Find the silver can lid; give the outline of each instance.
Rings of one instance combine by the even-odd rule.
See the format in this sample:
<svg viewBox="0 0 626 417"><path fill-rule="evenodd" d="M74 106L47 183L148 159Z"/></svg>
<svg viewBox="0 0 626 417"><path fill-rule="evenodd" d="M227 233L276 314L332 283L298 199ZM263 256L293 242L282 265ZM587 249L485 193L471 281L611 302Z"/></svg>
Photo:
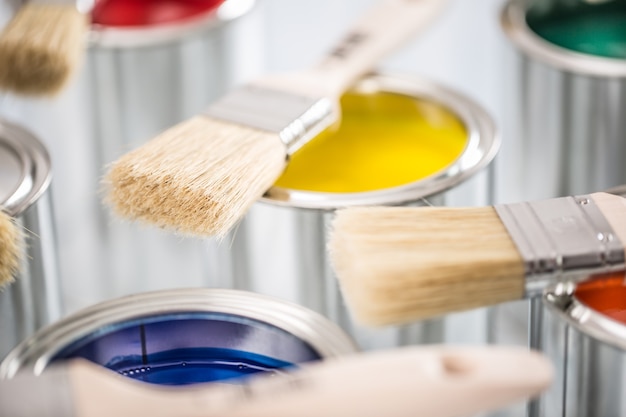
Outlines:
<svg viewBox="0 0 626 417"><path fill-rule="evenodd" d="M47 189L51 180L51 165L49 155L44 145L25 129L16 125L0 119L0 208L12 216L18 216L34 203Z"/></svg>

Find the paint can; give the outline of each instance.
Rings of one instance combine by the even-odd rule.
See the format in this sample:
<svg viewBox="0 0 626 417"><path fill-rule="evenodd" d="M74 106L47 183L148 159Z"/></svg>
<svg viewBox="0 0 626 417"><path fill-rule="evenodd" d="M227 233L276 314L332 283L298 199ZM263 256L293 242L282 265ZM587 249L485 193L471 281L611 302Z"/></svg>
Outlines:
<svg viewBox="0 0 626 417"><path fill-rule="evenodd" d="M496 196L499 203L536 200L601 191L626 182L626 169L621 158L626 152L626 81L626 39L622 28L626 23L623 1L590 2L575 0L508 0L501 11L500 20L502 30L513 46L506 51L504 87L505 107L503 130L504 141L498 160ZM491 340L500 343L526 344L541 349L541 324L544 308L540 299L510 303L494 308L493 333ZM536 414L531 403L530 415Z"/></svg>
<svg viewBox="0 0 626 417"><path fill-rule="evenodd" d="M626 309L626 287L624 287L624 276L614 276L573 286L563 285L549 289L544 295L543 300L547 308L543 318L541 333L543 340L542 349L553 361L557 372L555 382L551 388L539 398L536 416L588 417L595 416L620 416L626 414L626 400L624 396L626 368L626 322L623 313Z"/></svg>
<svg viewBox="0 0 626 417"><path fill-rule="evenodd" d="M477 104L457 93L427 80L411 77L379 73L364 77L342 100L342 120L338 130L319 136L293 156L282 177L250 211L234 234L234 243L254 250L236 252L237 263L247 271L247 286L251 290L291 300L321 313L342 326L363 349L392 347L398 345L429 342L484 341L486 312L480 310L400 327L372 330L355 324L346 309L326 252L327 231L335 208L360 205L477 205L490 202L490 174L485 169L497 152L499 140L491 119Z"/></svg>
<svg viewBox="0 0 626 417"><path fill-rule="evenodd" d="M28 371L38 375L51 363L79 357L107 367L131 378L162 385L183 385L202 382L220 381L257 372L279 372L281 368L356 352L351 339L335 325L320 315L297 305L282 300L244 291L224 289L178 289L144 293L107 301L83 310L41 330L13 350L0 365L0 378L9 378L19 371Z"/></svg>
<svg viewBox="0 0 626 417"><path fill-rule="evenodd" d="M509 174L502 176L502 189L513 193L506 199L531 200L589 193L626 183L626 169L621 158L626 152L626 119L622 116L626 110L626 35L623 30L626 20L623 1L615 0L598 2L554 0L509 0L501 12L501 27L515 47L506 69L511 76L506 91L506 105L509 110L504 132L508 140L502 150L501 157L506 163Z"/></svg>
<svg viewBox="0 0 626 417"><path fill-rule="evenodd" d="M16 226L23 230L25 252L20 271L13 282L0 293L0 358L4 357L14 346L41 327L61 317L61 289L57 268L56 246L52 215L52 209L49 188L51 177L51 168L48 153L43 144L28 131L19 126L0 119L0 208L14 218Z"/></svg>
<svg viewBox="0 0 626 417"><path fill-rule="evenodd" d="M107 0L96 3L85 63L74 84L57 105L66 111L59 115L50 131L44 132L56 167L55 180L64 193L55 200L59 233L61 269L69 312L104 300L138 292L181 287L232 287L228 250L213 240L186 239L150 226L128 222L111 214L103 202L101 180L109 163L173 125L200 112L234 83L260 70L263 38L259 35L261 18L253 0L149 1L136 2ZM64 125L68 131L57 131L58 119L67 120ZM169 21L151 21L165 15ZM50 119L49 114L40 114L42 119ZM137 13L126 13L128 8Z"/></svg>
<svg viewBox="0 0 626 417"><path fill-rule="evenodd" d="M626 309L626 303L620 307L626 293L623 283L625 275L617 273L612 275L595 277L579 284L557 284L545 290L542 298L531 300L531 340L533 347L546 353L552 360L556 369L555 383L540 398L529 403L527 412L529 417L547 417L555 415L570 417L605 415L618 416L626 413L626 403L622 397L626 369L623 356L626 345L626 322L619 323L613 320L615 314ZM608 189L604 192L626 197L626 184Z"/></svg>

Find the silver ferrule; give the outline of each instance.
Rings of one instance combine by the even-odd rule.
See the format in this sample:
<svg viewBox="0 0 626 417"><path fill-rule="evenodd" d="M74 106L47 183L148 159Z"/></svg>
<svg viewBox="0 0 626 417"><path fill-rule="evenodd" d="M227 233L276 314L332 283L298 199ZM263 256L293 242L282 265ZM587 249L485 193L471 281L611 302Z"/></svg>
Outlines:
<svg viewBox="0 0 626 417"><path fill-rule="evenodd" d="M624 249L622 244L608 222L590 196L574 196L533 202L499 205L495 206L496 211L509 233L525 263L526 283L526 296L540 295L548 285L560 282L575 282L586 278L593 274L607 273L624 268Z"/></svg>
<svg viewBox="0 0 626 417"><path fill-rule="evenodd" d="M68 367L61 365L51 367L38 377L29 372L22 372L7 380L0 380L0 416L13 417L72 417L76 416L73 402Z"/></svg>
<svg viewBox="0 0 626 417"><path fill-rule="evenodd" d="M333 102L327 98L304 96L252 85L247 85L234 90L211 105L205 114L210 117L277 134L280 140L286 145L287 155L291 155L307 142L334 122L336 113L333 108Z"/></svg>

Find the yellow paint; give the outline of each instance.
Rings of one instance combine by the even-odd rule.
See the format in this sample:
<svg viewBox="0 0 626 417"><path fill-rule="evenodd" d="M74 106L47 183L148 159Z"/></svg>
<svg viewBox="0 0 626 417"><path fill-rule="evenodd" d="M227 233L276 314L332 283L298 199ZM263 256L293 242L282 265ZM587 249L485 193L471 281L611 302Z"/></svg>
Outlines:
<svg viewBox="0 0 626 417"><path fill-rule="evenodd" d="M411 183L436 173L454 162L464 150L467 139L467 132L461 121L445 107L429 101L392 93L363 94L359 93L348 93L342 99L341 104L343 113L340 125L321 134L293 155L284 173L275 184L284 188L307 191L346 193L379 190Z"/></svg>

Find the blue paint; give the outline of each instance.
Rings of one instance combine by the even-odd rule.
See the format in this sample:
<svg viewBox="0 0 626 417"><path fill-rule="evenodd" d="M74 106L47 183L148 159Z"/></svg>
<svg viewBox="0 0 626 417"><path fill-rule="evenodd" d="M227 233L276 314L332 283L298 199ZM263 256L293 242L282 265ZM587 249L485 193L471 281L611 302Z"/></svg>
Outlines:
<svg viewBox="0 0 626 417"><path fill-rule="evenodd" d="M293 364L250 352L229 349L203 348L186 348L161 352L145 356L137 355L118 357L104 366L121 374L137 380L162 385L182 385L229 380L263 372L274 372L278 369L292 367Z"/></svg>
<svg viewBox="0 0 626 417"><path fill-rule="evenodd" d="M52 362L76 358L82 358L103 366L135 379L155 384L170 385L181 385L229 380L260 372L274 372L278 369L321 359L320 355L303 340L292 334L263 322L235 315L210 313L176 313L137 318L108 325L86 334L64 347L53 357Z"/></svg>

